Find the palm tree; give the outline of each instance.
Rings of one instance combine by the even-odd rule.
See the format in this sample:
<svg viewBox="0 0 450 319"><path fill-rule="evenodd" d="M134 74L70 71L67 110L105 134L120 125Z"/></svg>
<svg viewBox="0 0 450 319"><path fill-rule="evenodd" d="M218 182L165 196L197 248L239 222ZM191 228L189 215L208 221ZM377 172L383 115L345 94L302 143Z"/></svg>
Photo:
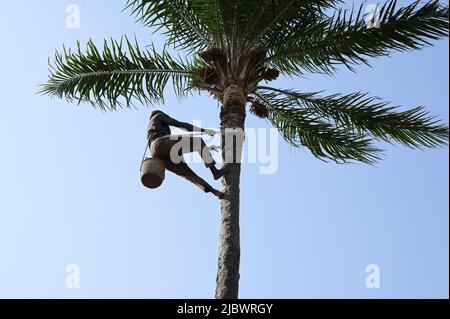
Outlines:
<svg viewBox="0 0 450 319"><path fill-rule="evenodd" d="M421 107L404 110L363 93L325 95L317 92L312 93L271 87L267 84L280 75L294 77L309 73L334 74L342 66L353 70L356 65L369 64L371 58L386 56L395 51L419 50L431 45L430 41L448 37L449 8L435 1L420 4L418 0L402 8L393 0L379 7L379 11L372 24L368 23L362 7L349 10L339 9L340 0L127 0L126 6L138 20L156 32L162 29L167 37L166 47L158 52L152 44L142 50L137 41L130 41L125 37L118 41L105 41L102 50L90 41L85 49L56 51L54 62L50 64L50 77L40 92L71 101L86 102L105 111L132 106L136 103L151 105L164 102L164 91L169 82L179 97L194 92L207 92L221 102L220 122L223 137L226 129L244 130L247 105L251 113L272 123L288 143L295 147L307 147L317 159L340 163L359 162L373 164L380 158L381 150L373 144L378 141L396 142L412 148L434 148L448 143L449 128ZM239 224L240 162L235 160L223 182L223 190L227 195L221 202L221 226L216 298L234 299L238 297L240 255ZM228 145L227 138L222 138L222 148L232 150L233 156L238 158L242 140ZM175 57L170 53L175 50L181 52Z"/></svg>

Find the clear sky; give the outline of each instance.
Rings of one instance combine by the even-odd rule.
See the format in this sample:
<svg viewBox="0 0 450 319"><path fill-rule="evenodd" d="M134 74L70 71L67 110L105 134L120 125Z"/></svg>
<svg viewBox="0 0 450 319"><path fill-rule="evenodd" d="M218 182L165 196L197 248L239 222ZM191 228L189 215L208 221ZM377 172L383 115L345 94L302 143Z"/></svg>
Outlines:
<svg viewBox="0 0 450 319"><path fill-rule="evenodd" d="M143 45L153 42L160 48L164 41L134 22L127 12L121 12L125 1L95 0L75 0L81 10L81 29L67 29L65 25L67 0L27 1L1 1L0 19L1 47L0 110L0 297L37 297L78 298L82 297L143 298L210 298L214 295L219 233L219 202L178 177L169 174L161 189L150 191L140 185L139 166L145 143L147 119L151 110L145 107L105 114L86 105L76 105L36 95L37 85L47 80L47 58L64 44L73 48L78 38L84 43L91 38L99 44L105 38L136 34ZM271 175L261 175L256 164L244 164L242 176L241 225L242 256L240 292L242 298L449 298L449 196L449 149L419 151L382 144L386 151L385 160L373 167L360 164L343 166L317 161L306 149L294 150L280 139L278 172ZM373 61L373 69L362 65L355 74L345 69L334 77L312 76L301 79L279 79L275 85L309 91L343 92L366 91L406 107L423 105L448 123L449 86L448 41L444 40L421 52L404 53ZM160 108L183 121L201 120L204 127L219 127L217 102L205 95L178 101L169 90L166 104ZM381 285L379 289L367 289L365 268L370 264L380 265ZM66 267L74 263L80 268L80 289L66 289ZM248 127L269 127L265 121L249 117ZM211 182L208 171L198 164L194 169Z"/></svg>

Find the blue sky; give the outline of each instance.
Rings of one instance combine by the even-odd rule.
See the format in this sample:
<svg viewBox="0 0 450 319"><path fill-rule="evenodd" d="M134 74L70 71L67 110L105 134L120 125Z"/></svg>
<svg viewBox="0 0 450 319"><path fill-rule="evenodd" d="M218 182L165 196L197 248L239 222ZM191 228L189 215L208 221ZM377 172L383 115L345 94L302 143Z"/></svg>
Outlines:
<svg viewBox="0 0 450 319"><path fill-rule="evenodd" d="M36 95L37 86L47 79L47 58L64 44L72 48L78 38L83 44L91 38L99 44L105 38L136 34L142 44L153 42L160 48L164 39L153 35L130 18L128 12L121 12L124 1L75 1L81 8L81 29L66 29L65 24L67 2L59 0L31 1L18 0L1 5L0 30L3 42L0 53L2 102L0 108L0 297L81 298L210 298L214 295L220 218L218 201L177 177L169 175L162 188L152 191L142 188L139 179L139 166L145 142L149 108L103 113L85 105L76 105ZM280 139L278 173L260 176L257 164L245 164L242 172L241 229L242 235L241 298L449 298L449 246L448 149L420 151L382 144L387 153L385 159L374 167L359 164L343 166L318 161L304 149L294 150ZM361 66L356 74L344 69L334 77L313 75L300 79L279 79L276 85L308 91L325 90L330 93L366 91L406 107L422 105L448 123L449 87L448 40L420 52L396 54L389 58L372 61L373 68ZM169 90L166 105L160 107L173 116L186 121L201 120L205 127L219 127L217 102L205 95L178 101ZM378 264L381 270L381 288L367 290L365 269L368 264ZM65 268L69 263L80 266L80 289L67 289ZM247 125L251 127L269 127L266 122L249 117ZM211 182L209 174L200 164L194 169Z"/></svg>

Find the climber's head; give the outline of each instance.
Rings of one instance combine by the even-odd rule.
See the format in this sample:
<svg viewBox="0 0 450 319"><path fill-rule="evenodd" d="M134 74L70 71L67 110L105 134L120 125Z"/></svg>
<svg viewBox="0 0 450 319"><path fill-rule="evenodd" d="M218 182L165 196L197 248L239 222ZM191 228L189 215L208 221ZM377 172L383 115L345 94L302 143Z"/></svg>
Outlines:
<svg viewBox="0 0 450 319"><path fill-rule="evenodd" d="M162 111L158 110L154 111L151 113L151 118L152 118L156 115L160 113L164 113Z"/></svg>

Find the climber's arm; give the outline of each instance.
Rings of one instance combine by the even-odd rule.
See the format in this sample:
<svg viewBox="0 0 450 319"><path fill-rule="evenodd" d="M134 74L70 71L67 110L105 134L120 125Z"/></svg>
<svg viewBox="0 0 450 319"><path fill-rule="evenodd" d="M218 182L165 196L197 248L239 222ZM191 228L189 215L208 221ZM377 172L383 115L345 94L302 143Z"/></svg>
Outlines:
<svg viewBox="0 0 450 319"><path fill-rule="evenodd" d="M169 125L183 129L190 132L204 132L205 130L201 128L195 126L191 124L185 122L181 122L177 120L173 119L171 119L171 123Z"/></svg>
<svg viewBox="0 0 450 319"><path fill-rule="evenodd" d="M167 119L166 117L167 124L171 126L180 128L190 132L198 132L205 133L209 135L213 136L217 133L213 130L200 128L193 125L185 122L181 122L167 115Z"/></svg>

